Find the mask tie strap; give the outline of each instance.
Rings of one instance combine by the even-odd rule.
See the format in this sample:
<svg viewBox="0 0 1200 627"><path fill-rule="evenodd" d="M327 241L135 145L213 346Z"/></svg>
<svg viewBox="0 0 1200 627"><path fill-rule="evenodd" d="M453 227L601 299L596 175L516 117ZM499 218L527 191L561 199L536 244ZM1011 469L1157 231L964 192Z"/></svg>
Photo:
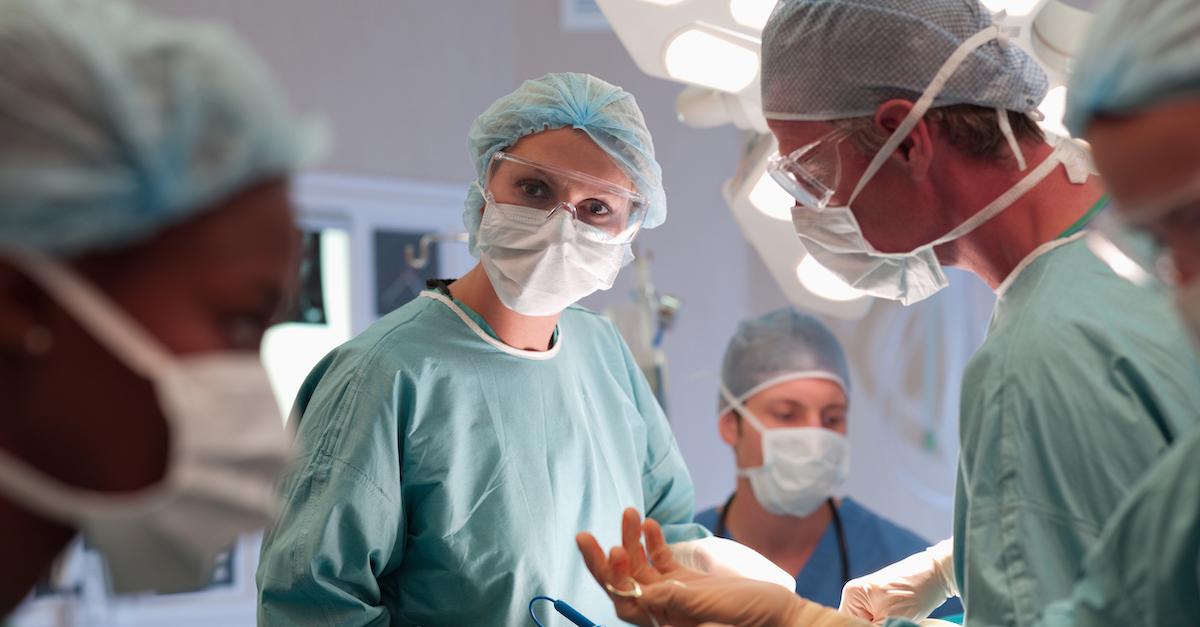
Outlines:
<svg viewBox="0 0 1200 627"><path fill-rule="evenodd" d="M741 400L733 396L723 382L719 382L719 389L720 393L729 404L731 409L740 415L745 419L757 430L761 433L765 433L767 430L754 414L745 407Z"/></svg>
<svg viewBox="0 0 1200 627"><path fill-rule="evenodd" d="M1001 107L996 109L1000 129L1017 161L1019 171L1025 171L1027 168L1027 163L1011 125L1007 110Z"/></svg>
<svg viewBox="0 0 1200 627"><path fill-rule="evenodd" d="M978 212L945 235L927 245L931 247L961 238L974 230L1010 206L1025 194L1041 183L1045 179L1060 165L1064 164L1064 157L1061 149L1057 149L1013 187L990 203Z"/></svg>
<svg viewBox="0 0 1200 627"><path fill-rule="evenodd" d="M171 368L174 361L167 350L153 337L91 284L79 277L62 263L52 259L39 252L26 250L5 252L6 257L18 265L24 273L44 290L101 344L135 372L145 378L152 380Z"/></svg>
<svg viewBox="0 0 1200 627"><path fill-rule="evenodd" d="M1003 35L1001 27L994 24L968 38L944 63L906 117L892 134L872 160L852 193L848 204L852 204L861 191L896 149L907 137L931 107L935 99L960 65L978 48Z"/></svg>
<svg viewBox="0 0 1200 627"><path fill-rule="evenodd" d="M1025 157L1013 130L1009 118L1007 109L997 106L996 111L1000 131L1004 136L1017 162L1019 171L1025 171L1028 167ZM1007 47L1011 41L1008 33L1002 30L997 37L998 44L1002 47ZM1006 18L1006 12L1002 11L994 21L1001 22Z"/></svg>

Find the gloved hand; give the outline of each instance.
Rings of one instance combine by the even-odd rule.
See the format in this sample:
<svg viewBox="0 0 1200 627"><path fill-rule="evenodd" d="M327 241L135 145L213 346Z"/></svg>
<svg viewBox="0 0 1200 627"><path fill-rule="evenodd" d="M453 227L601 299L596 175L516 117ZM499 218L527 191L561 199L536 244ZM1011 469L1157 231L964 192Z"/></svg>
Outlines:
<svg viewBox="0 0 1200 627"><path fill-rule="evenodd" d="M674 627L691 627L713 623L741 627L869 627L869 623L806 600L775 584L737 577L721 576L708 576L685 583L669 580L645 587L638 603L662 624Z"/></svg>
<svg viewBox="0 0 1200 627"><path fill-rule="evenodd" d="M617 614L624 621L645 627L652 627L656 623L639 604L639 599L627 595L635 589L634 582L641 586L662 582L668 578L684 582L704 578L704 574L679 564L668 547L659 524L651 518L642 523L638 510L629 507L622 515L622 546L613 547L608 556L591 533L583 532L576 536L578 547L589 570L598 583L608 591ZM643 532L645 537L645 546L641 545Z"/></svg>
<svg viewBox="0 0 1200 627"><path fill-rule="evenodd" d="M775 584L794 594L796 584L793 577L768 559L749 547L730 540L714 537L682 542L668 545L675 562L681 566L710 575L741 577Z"/></svg>
<svg viewBox="0 0 1200 627"><path fill-rule="evenodd" d="M868 575L850 581L844 587L839 611L879 624L889 617L909 619L915 621L923 620L949 597L958 595L953 568L953 539L949 538L923 551Z"/></svg>

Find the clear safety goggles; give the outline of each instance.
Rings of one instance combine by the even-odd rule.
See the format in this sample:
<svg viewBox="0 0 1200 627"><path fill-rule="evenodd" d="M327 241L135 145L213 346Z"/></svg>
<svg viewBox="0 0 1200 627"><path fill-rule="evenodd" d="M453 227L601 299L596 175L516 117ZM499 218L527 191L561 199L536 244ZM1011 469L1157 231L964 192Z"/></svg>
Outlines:
<svg viewBox="0 0 1200 627"><path fill-rule="evenodd" d="M767 169L773 179L803 207L819 211L831 205L841 205L846 203L834 202L842 174L842 149L852 132L848 129L836 129L817 140L801 147L787 155L775 154L768 161Z"/></svg>
<svg viewBox="0 0 1200 627"><path fill-rule="evenodd" d="M631 241L644 223L647 213L647 202L642 195L612 182L585 173L533 161L504 152L496 152L489 161L487 192L495 203L523 206L547 211L547 220L560 211L566 211L574 218L581 233L590 238L602 241Z"/></svg>

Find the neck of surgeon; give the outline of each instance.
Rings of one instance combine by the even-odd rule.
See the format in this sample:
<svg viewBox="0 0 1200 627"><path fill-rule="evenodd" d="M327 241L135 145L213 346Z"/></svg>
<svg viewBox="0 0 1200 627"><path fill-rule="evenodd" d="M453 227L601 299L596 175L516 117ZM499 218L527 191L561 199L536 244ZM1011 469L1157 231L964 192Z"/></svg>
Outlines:
<svg viewBox="0 0 1200 627"><path fill-rule="evenodd" d="M526 316L506 307L498 297L482 266L478 264L461 278L450 285L451 295L484 318L499 340L507 345L521 350L540 351L549 350L560 313L548 316Z"/></svg>
<svg viewBox="0 0 1200 627"><path fill-rule="evenodd" d="M1103 195L1102 183L1094 176L1083 185L1070 182L1065 166L1060 164L1047 178L1015 201L1013 205L968 235L934 248L941 263L970 271L982 278L993 290L997 289L1022 261L1042 245L1055 240L1086 216ZM959 164L951 164L936 174L946 177L938 187L944 193L943 206L964 208L967 212L959 219L965 219L1013 186L1027 174L1014 168L1008 163L998 163L991 167L980 167L979 163L968 160ZM1022 147L1031 169L1049 157L1054 147L1040 142L1024 142Z"/></svg>
<svg viewBox="0 0 1200 627"><path fill-rule="evenodd" d="M748 479L741 477L738 481L736 494L729 504L729 510L725 515L728 533L739 542L756 550L781 567L793 574L801 572L832 521L832 513L825 503L806 516L779 515L766 510L756 498Z"/></svg>

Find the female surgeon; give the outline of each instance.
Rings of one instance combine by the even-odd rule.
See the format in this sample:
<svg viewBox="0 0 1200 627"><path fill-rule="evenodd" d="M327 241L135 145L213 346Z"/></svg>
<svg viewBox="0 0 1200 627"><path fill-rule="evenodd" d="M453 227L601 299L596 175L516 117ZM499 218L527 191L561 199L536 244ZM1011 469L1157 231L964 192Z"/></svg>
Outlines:
<svg viewBox="0 0 1200 627"><path fill-rule="evenodd" d="M293 288L299 243L286 181L307 154L309 136L290 114L269 76L248 51L221 29L156 19L121 1L0 0L0 393L6 401L0 431L0 618L13 608L78 532L106 561L113 591L175 591L199 588L210 580L214 558L242 533L266 526L277 507L272 492L290 445L257 351L262 334Z"/></svg>
<svg viewBox="0 0 1200 627"><path fill-rule="evenodd" d="M641 230L662 224L666 210L660 169L641 113L630 94L591 75L563 73L528 81L490 106L471 126L467 145L478 175L468 193L463 217L480 264L456 281L439 282L326 357L309 376L297 401L301 460L282 488L285 505L281 520L265 538L258 576L261 625L438 625L527 624L531 598L542 594L563 598L597 622L613 624L612 604L591 580L572 543L578 529L598 529L609 542L620 536L613 522L628 504L662 524L671 542L707 536L693 521L693 487L665 418L624 342L608 320L573 303L610 285L631 256L631 243Z"/></svg>

